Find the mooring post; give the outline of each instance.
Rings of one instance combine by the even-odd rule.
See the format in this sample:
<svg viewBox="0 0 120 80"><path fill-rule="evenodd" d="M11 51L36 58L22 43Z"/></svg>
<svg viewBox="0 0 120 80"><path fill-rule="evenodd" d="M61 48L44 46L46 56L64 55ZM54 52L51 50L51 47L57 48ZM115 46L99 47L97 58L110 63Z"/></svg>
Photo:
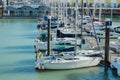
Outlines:
<svg viewBox="0 0 120 80"><path fill-rule="evenodd" d="M48 31L47 35L48 33L48 37L47 41L48 39L47 46L47 56L51 55L50 54L50 49L51 51L50 45L51 35L49 34L51 34L50 30L51 26L51 16L50 15L46 16L48 17L48 28L47 26L48 30L46 31Z"/></svg>
<svg viewBox="0 0 120 80"><path fill-rule="evenodd" d="M110 31L110 26L112 25L112 21L108 18L106 18L105 23L106 28L105 37L105 66L108 67L109 65L109 43L110 37L109 39Z"/></svg>

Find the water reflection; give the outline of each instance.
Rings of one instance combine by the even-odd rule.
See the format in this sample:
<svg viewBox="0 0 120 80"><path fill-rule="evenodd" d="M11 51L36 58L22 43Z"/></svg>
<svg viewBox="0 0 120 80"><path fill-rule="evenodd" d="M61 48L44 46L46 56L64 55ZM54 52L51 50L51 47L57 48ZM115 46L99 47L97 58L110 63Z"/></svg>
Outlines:
<svg viewBox="0 0 120 80"><path fill-rule="evenodd" d="M110 80L108 76L108 67L105 66L104 71L104 79L106 80Z"/></svg>
<svg viewBox="0 0 120 80"><path fill-rule="evenodd" d="M36 37L36 35L34 34L28 34L24 35L20 35L24 38L29 39L35 39Z"/></svg>
<svg viewBox="0 0 120 80"><path fill-rule="evenodd" d="M120 80L120 77L118 76L116 68L115 70L113 70L111 68L112 74L115 78L116 80ZM108 77L109 77L109 76L108 75Z"/></svg>
<svg viewBox="0 0 120 80"><path fill-rule="evenodd" d="M97 69L99 68L92 68L94 69L90 68L86 69L87 71L76 73L72 73L67 76L68 80L120 80L120 79L117 75L115 78L113 74L112 76L111 70L108 68L100 67L102 68Z"/></svg>
<svg viewBox="0 0 120 80"><path fill-rule="evenodd" d="M18 73L22 75L21 73L25 73L24 74L28 73L31 74L29 73L34 74L35 70L32 64L31 66L29 65L30 66L26 66L22 65L24 66L11 66L11 68L6 69L8 70L3 71L0 73L1 75L6 74L18 74Z"/></svg>
<svg viewBox="0 0 120 80"><path fill-rule="evenodd" d="M7 74L13 74L20 73L18 74L22 73L26 74L24 73L34 73L35 70L34 65L34 59L28 59L26 60L16 61L16 62L12 64L0 65L2 67L0 67L2 70L0 71L0 75ZM4 69L5 70L3 70L3 69Z"/></svg>
<svg viewBox="0 0 120 80"><path fill-rule="evenodd" d="M11 53L24 54L31 54L35 53L34 48L32 52L32 50L30 51L31 50L27 50L25 51L26 50L22 51L11 51Z"/></svg>
<svg viewBox="0 0 120 80"><path fill-rule="evenodd" d="M87 69L86 67L86 72L84 69L84 72L74 73L73 73L69 75L68 74L68 78L67 76L68 80L101 80L100 77L101 76L103 75L99 74L102 72L97 68L95 68L91 69L93 68L89 68Z"/></svg>
<svg viewBox="0 0 120 80"><path fill-rule="evenodd" d="M3 48L6 49L11 49L9 50L15 49L13 50L18 49L33 49L35 47L31 45L19 45L17 46L8 46Z"/></svg>
<svg viewBox="0 0 120 80"><path fill-rule="evenodd" d="M13 34L15 35L21 38L26 39L30 39L34 40L36 38L37 32L35 31L36 32L32 31L29 35L27 32L22 33L18 35L19 34L16 35L17 34Z"/></svg>
<svg viewBox="0 0 120 80"><path fill-rule="evenodd" d="M21 61L23 60L20 61L18 61L14 64L22 65L34 65L34 61L36 60L33 59L30 59L26 60ZM28 64L26 64L26 63L27 63Z"/></svg>

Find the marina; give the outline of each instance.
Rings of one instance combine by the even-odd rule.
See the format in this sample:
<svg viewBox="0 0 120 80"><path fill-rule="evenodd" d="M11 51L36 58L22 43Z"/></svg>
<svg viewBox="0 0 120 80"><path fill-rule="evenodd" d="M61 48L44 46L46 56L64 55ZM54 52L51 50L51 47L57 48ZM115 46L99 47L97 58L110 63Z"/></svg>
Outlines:
<svg viewBox="0 0 120 80"><path fill-rule="evenodd" d="M104 10L102 11L103 7L108 5L103 1L98 4L95 2L93 11L91 10L88 2L83 0L80 2L77 0L73 1L72 6L68 5L70 3L60 0L60 3L55 2L55 5L53 0L46 3L46 1L42 1L43 8L45 8L43 12L40 11L42 17L36 14L33 16L32 10L38 9L40 8L31 9L31 7L25 6L17 8L19 13L22 9L26 9L25 14L23 10L19 15L23 16L20 18L17 17L13 18L11 17L15 16L14 11L5 11L6 13L2 12L0 20L0 38L1 36L0 46L1 50L0 51L1 56L0 57L0 78L3 80L46 80L50 79L51 80L94 80L92 79L99 80L120 80L120 23L120 19L115 17L114 14L115 11L111 10L109 18L108 16L103 16L104 12L106 14ZM120 5L113 1L112 6L114 8ZM10 8L8 0L6 4L8 8ZM98 12L99 8L99 15L95 13ZM27 10L31 10L28 13ZM1 7L6 10L3 6ZM32 17L31 19L29 15ZM22 18L25 17L25 19ZM120 15L115 15L118 16Z"/></svg>
<svg viewBox="0 0 120 80"><path fill-rule="evenodd" d="M109 80L119 80L119 78L116 73L109 68L108 72L109 73L105 74L104 67L100 66L93 67L80 69L71 70L55 71L36 71L34 65L35 57L34 46L33 48L34 42L35 37L36 39L37 32L36 23L37 25L37 20L35 19L0 19L0 27L1 25L0 34L1 32L0 37L1 37L0 46L1 50L0 51L1 56L0 57L0 78L4 80L9 80L7 79L16 80L41 80L51 79L54 80L93 80L93 78L97 80L105 80L106 78ZM117 22L113 22L113 24L119 25L119 23ZM104 44L104 39L103 41L101 40ZM118 21L120 20L118 19L117 19Z"/></svg>

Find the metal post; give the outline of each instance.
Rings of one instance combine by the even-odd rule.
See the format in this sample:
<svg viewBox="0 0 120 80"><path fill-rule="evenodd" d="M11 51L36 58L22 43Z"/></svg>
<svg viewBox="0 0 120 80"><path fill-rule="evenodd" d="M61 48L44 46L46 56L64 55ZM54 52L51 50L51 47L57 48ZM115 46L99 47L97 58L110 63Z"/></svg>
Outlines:
<svg viewBox="0 0 120 80"><path fill-rule="evenodd" d="M9 3L9 0L6 0L6 4L8 7Z"/></svg>
<svg viewBox="0 0 120 80"><path fill-rule="evenodd" d="M48 34L47 32L48 36L48 37L47 41L48 39L47 47L47 56L51 55L50 54L50 49L51 51L50 46L50 39L51 41L50 30L51 26L50 25L51 21L50 23L51 19L51 16L48 16L48 28L47 26L48 30Z"/></svg>
<svg viewBox="0 0 120 80"><path fill-rule="evenodd" d="M105 40L105 65L106 67L109 66L109 40L110 28L108 28L112 25L112 21L111 23L110 19L106 19L105 25L106 27Z"/></svg>

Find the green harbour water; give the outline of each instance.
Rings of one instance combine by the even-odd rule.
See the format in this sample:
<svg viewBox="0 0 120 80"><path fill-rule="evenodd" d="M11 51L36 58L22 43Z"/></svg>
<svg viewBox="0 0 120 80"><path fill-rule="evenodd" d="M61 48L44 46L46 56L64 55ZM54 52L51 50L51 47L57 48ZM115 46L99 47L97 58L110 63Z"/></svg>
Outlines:
<svg viewBox="0 0 120 80"><path fill-rule="evenodd" d="M114 72L109 68L107 73L105 73L104 67L99 67L101 66L87 68L70 70L52 71L36 71L34 65L35 57L34 42L37 32L37 19L0 19L0 80L120 80L115 71ZM114 22L114 24L119 25L120 25L120 20L116 20L119 22Z"/></svg>

